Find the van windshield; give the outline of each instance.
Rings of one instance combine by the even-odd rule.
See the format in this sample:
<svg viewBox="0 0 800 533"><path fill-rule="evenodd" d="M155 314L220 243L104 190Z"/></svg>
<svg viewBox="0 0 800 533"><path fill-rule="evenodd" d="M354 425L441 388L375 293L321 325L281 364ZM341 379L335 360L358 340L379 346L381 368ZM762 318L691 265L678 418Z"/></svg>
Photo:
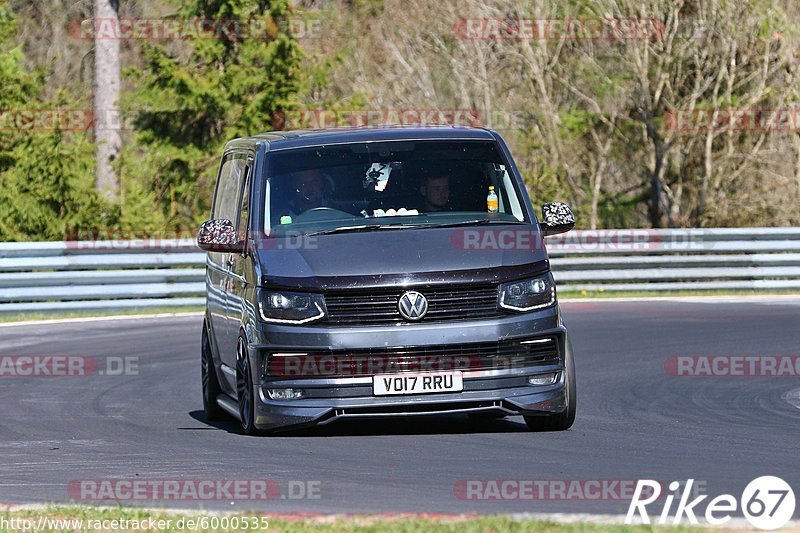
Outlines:
<svg viewBox="0 0 800 533"><path fill-rule="evenodd" d="M264 195L264 231L267 236L336 233L343 232L498 223L528 223L520 192L508 170L508 166L495 143L482 141L394 141L386 142L356 143L279 151L269 153Z"/></svg>

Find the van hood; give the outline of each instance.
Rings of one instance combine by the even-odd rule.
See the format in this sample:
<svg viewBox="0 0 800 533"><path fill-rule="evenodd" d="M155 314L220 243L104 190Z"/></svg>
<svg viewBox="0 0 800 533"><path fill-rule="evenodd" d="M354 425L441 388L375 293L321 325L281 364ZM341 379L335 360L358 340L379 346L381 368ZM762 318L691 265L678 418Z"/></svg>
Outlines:
<svg viewBox="0 0 800 533"><path fill-rule="evenodd" d="M325 291L329 290L394 286L497 283L546 272L550 266L538 227L531 225L499 225L495 226L383 230L325 235L263 239L256 247L259 268L259 284L266 287Z"/></svg>

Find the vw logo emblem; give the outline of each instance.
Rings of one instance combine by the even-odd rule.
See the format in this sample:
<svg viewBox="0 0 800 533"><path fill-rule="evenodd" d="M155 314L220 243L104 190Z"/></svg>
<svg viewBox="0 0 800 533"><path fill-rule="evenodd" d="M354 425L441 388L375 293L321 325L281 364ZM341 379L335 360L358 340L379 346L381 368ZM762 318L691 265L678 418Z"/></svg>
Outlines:
<svg viewBox="0 0 800 533"><path fill-rule="evenodd" d="M406 291L400 298L398 304L398 308L401 315L408 320L414 321L422 319L428 311L428 303L426 298L421 293L414 291Z"/></svg>

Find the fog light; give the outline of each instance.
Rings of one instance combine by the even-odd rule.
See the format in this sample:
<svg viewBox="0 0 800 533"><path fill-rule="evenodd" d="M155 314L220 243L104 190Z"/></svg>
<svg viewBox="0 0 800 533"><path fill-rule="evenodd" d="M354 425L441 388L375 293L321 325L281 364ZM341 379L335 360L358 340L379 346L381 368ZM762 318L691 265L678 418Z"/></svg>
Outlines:
<svg viewBox="0 0 800 533"><path fill-rule="evenodd" d="M554 372L550 373L547 373L535 375L528 378L529 384L534 385L547 385L555 383L558 376L558 372Z"/></svg>
<svg viewBox="0 0 800 533"><path fill-rule="evenodd" d="M303 397L303 391L298 389L293 389L289 388L287 389L268 389L267 391L270 399L275 400L289 400L298 399Z"/></svg>

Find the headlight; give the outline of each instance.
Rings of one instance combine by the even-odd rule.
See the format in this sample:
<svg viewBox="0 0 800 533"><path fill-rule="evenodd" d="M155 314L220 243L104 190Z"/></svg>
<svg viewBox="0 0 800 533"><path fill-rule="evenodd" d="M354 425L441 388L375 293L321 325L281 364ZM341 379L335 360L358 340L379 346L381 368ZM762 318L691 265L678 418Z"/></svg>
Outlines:
<svg viewBox="0 0 800 533"><path fill-rule="evenodd" d="M547 307L555 304L556 293L554 281L551 274L548 274L538 277L521 281L507 283L499 285L499 303L501 308L517 311L524 312Z"/></svg>
<svg viewBox="0 0 800 533"><path fill-rule="evenodd" d="M301 324L317 320L325 316L325 305L323 296L319 294L263 291L259 303L261 318L267 322L293 324Z"/></svg>

